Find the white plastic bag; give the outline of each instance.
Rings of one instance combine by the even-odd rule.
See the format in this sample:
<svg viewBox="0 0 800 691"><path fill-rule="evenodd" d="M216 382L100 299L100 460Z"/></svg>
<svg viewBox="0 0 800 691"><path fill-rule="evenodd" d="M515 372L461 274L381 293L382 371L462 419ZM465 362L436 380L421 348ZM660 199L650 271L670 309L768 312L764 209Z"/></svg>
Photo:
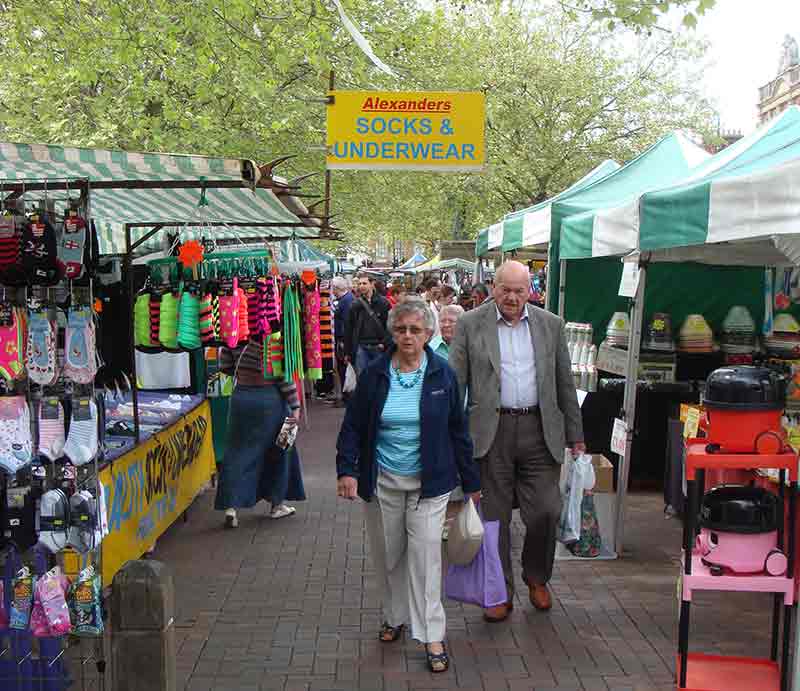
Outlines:
<svg viewBox="0 0 800 691"><path fill-rule="evenodd" d="M592 489L595 484L595 474L591 455L583 454L571 463L567 476L566 486L563 491L561 515L558 540L565 544L569 544L579 541L581 532L581 508L584 492Z"/></svg>
<svg viewBox="0 0 800 691"><path fill-rule="evenodd" d="M348 364L346 370L345 376L345 380L342 389L343 393L350 393L356 390L357 382L357 376L352 364Z"/></svg>
<svg viewBox="0 0 800 691"><path fill-rule="evenodd" d="M467 566L474 560L480 549L483 541L484 531L483 523L472 499L470 497L453 521L449 530L447 545L447 558L449 563L459 566Z"/></svg>

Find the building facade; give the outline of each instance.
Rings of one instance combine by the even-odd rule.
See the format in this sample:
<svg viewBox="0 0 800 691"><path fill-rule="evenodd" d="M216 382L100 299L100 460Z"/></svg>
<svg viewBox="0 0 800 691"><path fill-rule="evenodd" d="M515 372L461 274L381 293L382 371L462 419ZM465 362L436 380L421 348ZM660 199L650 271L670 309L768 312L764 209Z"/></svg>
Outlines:
<svg viewBox="0 0 800 691"><path fill-rule="evenodd" d="M793 104L800 105L800 52L797 41L793 37L786 35L782 47L778 73L775 79L759 89L759 119L761 123L768 121Z"/></svg>

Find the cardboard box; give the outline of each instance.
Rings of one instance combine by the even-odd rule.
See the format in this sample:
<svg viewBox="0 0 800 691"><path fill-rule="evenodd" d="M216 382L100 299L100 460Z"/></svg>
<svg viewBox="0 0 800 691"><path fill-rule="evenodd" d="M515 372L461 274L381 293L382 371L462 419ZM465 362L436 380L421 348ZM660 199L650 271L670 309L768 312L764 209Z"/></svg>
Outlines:
<svg viewBox="0 0 800 691"><path fill-rule="evenodd" d="M592 454L592 463L594 468L596 480L594 490L595 493L613 493L614 489L614 468L612 464L604 455L598 454Z"/></svg>

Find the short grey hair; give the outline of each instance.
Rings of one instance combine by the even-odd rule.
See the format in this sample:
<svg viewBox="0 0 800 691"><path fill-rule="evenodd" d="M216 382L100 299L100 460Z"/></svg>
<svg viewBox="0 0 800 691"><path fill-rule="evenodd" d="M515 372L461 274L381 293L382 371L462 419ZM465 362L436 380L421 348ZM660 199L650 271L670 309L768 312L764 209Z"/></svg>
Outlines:
<svg viewBox="0 0 800 691"><path fill-rule="evenodd" d="M398 304L389 312L387 324L389 331L392 331L397 320L412 314L422 316L426 329L432 332L435 328L435 321L433 313L423 298L416 296L411 296L406 298L403 302Z"/></svg>
<svg viewBox="0 0 800 691"><path fill-rule="evenodd" d="M340 276L335 276L332 280L331 284L332 288L336 289L349 290L348 281L344 277Z"/></svg>
<svg viewBox="0 0 800 691"><path fill-rule="evenodd" d="M447 305L441 308L439 314L440 320L444 317L449 314L457 321L465 312L464 308L460 305L456 304L450 304L452 305Z"/></svg>

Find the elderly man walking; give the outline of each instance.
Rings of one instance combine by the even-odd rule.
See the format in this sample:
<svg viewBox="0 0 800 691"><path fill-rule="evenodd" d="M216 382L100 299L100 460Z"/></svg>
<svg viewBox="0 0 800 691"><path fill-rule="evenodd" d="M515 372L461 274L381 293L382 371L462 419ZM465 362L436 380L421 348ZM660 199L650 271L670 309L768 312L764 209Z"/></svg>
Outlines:
<svg viewBox="0 0 800 691"><path fill-rule="evenodd" d="M483 617L492 623L505 620L513 608L514 579L511 559L510 524L515 496L526 531L522 555L523 576L532 605L540 610L549 610L553 604L547 585L552 575L557 529L561 506L559 487L560 467L567 446L576 454L584 451L582 424L562 319L528 303L530 284L528 268L517 261L506 261L496 273L493 300L463 315L450 348L449 361L467 395L475 457L481 469L482 511L486 520L500 520L499 549L509 596L507 604L487 609Z"/></svg>

